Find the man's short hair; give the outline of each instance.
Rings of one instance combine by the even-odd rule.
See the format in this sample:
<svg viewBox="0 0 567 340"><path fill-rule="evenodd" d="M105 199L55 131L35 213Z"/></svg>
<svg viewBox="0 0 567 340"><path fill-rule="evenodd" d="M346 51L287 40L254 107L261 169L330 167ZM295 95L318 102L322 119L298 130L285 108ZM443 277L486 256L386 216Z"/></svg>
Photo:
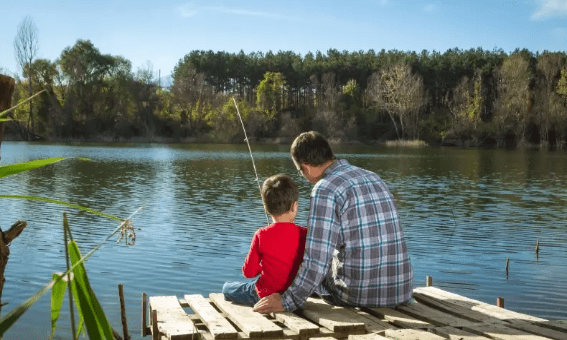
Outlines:
<svg viewBox="0 0 567 340"><path fill-rule="evenodd" d="M324 164L329 161L335 160L336 159L328 142L321 134L315 131L308 131L300 134L293 142L291 148L291 155L294 162L297 166L305 163L311 166L318 166Z"/></svg>
<svg viewBox="0 0 567 340"><path fill-rule="evenodd" d="M286 175L281 174L277 174L266 179L263 184L261 191L261 194L266 211L273 216L278 216L291 210L292 204L299 200L299 193L298 186L292 178Z"/></svg>

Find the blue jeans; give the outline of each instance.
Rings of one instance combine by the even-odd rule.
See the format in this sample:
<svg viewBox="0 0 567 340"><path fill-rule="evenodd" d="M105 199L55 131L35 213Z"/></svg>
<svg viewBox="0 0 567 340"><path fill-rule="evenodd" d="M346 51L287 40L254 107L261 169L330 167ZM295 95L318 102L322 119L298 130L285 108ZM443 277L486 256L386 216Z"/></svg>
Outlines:
<svg viewBox="0 0 567 340"><path fill-rule="evenodd" d="M227 282L223 285L222 292L226 300L245 305L249 306L253 306L260 300L255 289L256 283L260 277L259 276L247 282Z"/></svg>

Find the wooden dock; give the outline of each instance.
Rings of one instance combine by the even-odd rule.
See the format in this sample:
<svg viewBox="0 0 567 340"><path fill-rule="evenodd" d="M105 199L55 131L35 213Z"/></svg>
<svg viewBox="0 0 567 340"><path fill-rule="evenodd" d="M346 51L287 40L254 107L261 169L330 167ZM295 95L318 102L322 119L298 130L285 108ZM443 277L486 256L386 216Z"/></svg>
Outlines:
<svg viewBox="0 0 567 340"><path fill-rule="evenodd" d="M210 294L207 299L201 295L185 295L182 299L172 296L142 297L142 336L151 335L153 340L171 339L176 340L188 339L193 340L233 339L244 340L292 339L297 340L315 339L320 340L374 340L385 339L414 340L418 339L429 340L482 340L486 339L509 340L539 340L548 339L567 340L567 321L551 321L515 312L455 294L433 287L423 287L414 289L414 300L411 304L394 308L349 308L332 306L319 299L309 298L303 309L294 314L288 312L265 315L253 312L251 308L225 301L222 293Z"/></svg>

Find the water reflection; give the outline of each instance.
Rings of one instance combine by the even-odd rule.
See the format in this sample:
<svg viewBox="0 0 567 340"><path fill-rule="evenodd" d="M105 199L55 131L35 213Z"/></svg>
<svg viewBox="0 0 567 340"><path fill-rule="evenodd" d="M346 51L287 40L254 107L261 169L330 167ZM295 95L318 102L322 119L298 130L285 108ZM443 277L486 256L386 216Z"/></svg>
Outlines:
<svg viewBox="0 0 567 340"><path fill-rule="evenodd" d="M86 263L90 279L99 299L116 328L120 328L117 283L124 283L129 324L140 324L139 300L142 292L154 295L207 294L220 291L223 281L240 279L240 269L254 231L266 222L250 157L246 145L125 145L33 144L8 142L3 144L3 164L56 156L89 157L91 162L70 159L41 169L0 180L0 193L50 197L86 206L125 218L144 204L144 209L133 218L139 239L134 247L109 242ZM547 318L564 319L567 300L567 226L565 221L567 194L567 154L559 152L462 149L403 149L351 146L334 148L340 157L376 172L388 183L397 200L415 270L416 284L421 285L426 275L434 276L434 285L490 303L498 296L505 296L507 308ZM90 250L117 226L117 222L51 204L3 199L2 229L19 219L28 220L28 228L12 244L3 297L13 307L29 297L48 281L52 272L61 271L65 266L62 236L62 213L67 210L73 233L83 252ZM260 180L277 173L286 173L301 182L289 157L289 146L252 146ZM10 330L4 339L18 339L20 334L46 336L50 331L49 298L43 298ZM306 221L310 186L301 185L298 224ZM64 308L58 334L63 338L69 334L68 311ZM534 254L536 239L540 242L539 258ZM510 259L510 273L505 272L506 258ZM139 337L139 330L132 326L133 337Z"/></svg>

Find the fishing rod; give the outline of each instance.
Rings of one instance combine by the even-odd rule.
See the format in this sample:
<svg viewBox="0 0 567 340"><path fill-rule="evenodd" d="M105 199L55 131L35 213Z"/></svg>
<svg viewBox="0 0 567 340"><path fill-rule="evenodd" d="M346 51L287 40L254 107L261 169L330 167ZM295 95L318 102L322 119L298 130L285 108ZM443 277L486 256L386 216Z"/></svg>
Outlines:
<svg viewBox="0 0 567 340"><path fill-rule="evenodd" d="M247 143L255 174L256 178L256 180L260 193L260 197L261 195L261 187L260 182L256 168L251 149L247 135L243 121L239 111L239 109L236 101L233 96L232 99L236 108L237 114L241 122L244 133L246 143ZM267 222L268 226L270 224L268 216L266 211L264 208L264 210L266 217Z"/></svg>

